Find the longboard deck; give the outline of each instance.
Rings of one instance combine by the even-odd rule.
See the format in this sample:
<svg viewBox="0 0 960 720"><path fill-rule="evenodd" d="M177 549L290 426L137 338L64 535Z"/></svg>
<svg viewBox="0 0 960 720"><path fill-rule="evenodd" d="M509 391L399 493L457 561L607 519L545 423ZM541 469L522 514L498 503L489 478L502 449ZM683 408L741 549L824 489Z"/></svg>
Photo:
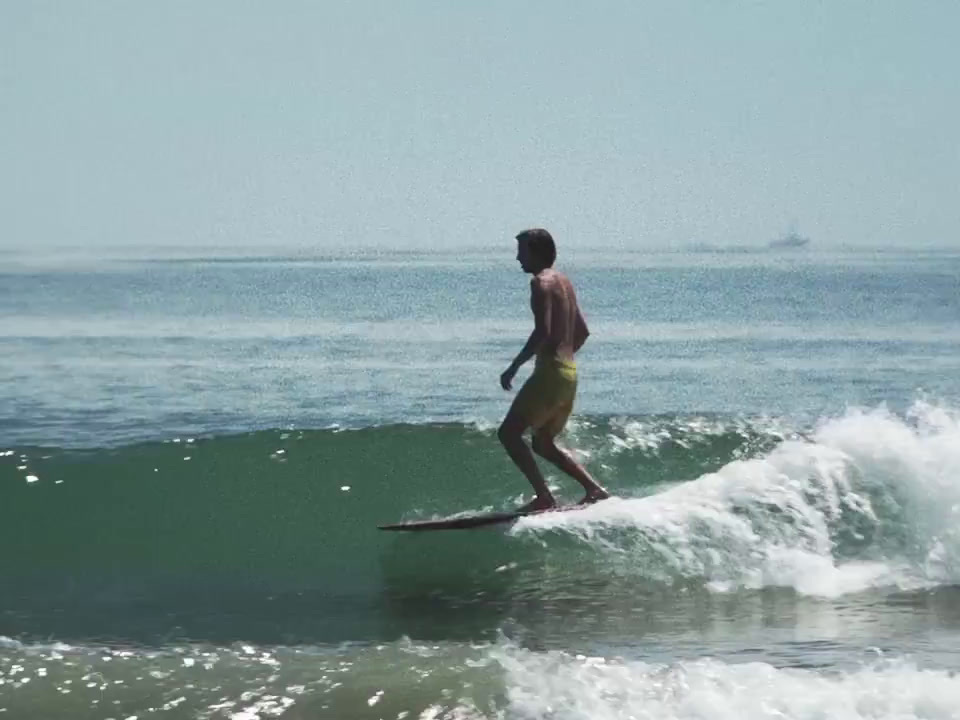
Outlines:
<svg viewBox="0 0 960 720"><path fill-rule="evenodd" d="M550 512L562 512L583 509L590 506L586 505L575 504L556 507L548 510L538 510L526 512L504 512L475 514L443 519L415 520L378 526L380 530L401 531L419 531L469 529L503 523L508 523L523 517Z"/></svg>

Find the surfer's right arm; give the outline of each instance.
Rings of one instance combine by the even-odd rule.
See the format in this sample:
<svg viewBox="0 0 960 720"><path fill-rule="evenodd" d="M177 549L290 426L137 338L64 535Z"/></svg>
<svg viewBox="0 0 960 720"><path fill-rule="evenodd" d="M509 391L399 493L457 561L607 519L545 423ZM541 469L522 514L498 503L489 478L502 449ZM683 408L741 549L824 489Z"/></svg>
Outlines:
<svg viewBox="0 0 960 720"><path fill-rule="evenodd" d="M536 354L538 350L550 332L550 299L549 295L542 286L538 277L531 280L531 306L534 316L535 326L523 348L508 368L501 376L501 386L506 390L510 390L513 378L519 368Z"/></svg>

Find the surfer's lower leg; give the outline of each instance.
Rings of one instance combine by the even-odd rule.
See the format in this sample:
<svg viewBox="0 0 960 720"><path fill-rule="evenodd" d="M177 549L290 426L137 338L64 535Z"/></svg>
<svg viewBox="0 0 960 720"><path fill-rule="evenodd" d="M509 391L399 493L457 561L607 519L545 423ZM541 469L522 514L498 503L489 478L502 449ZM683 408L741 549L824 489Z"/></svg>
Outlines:
<svg viewBox="0 0 960 720"><path fill-rule="evenodd" d="M585 496L581 499L580 504L590 504L610 497L609 493L593 479L583 466L576 462L571 455L556 445L554 437L543 431L539 431L534 434L533 443L533 450L538 454L578 481L586 492Z"/></svg>
<svg viewBox="0 0 960 720"><path fill-rule="evenodd" d="M549 490L532 454L521 436L526 428L526 423L518 416L511 412L505 418L498 431L498 437L511 459L524 474L533 487L536 494L535 499L518 509L522 512L548 509L556 506L556 501Z"/></svg>

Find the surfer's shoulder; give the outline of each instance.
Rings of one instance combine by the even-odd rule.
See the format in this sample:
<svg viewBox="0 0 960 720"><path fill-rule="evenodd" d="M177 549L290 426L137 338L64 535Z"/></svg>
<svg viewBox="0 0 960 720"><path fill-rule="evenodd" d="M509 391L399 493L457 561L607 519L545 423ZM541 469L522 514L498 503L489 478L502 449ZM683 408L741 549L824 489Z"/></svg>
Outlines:
<svg viewBox="0 0 960 720"><path fill-rule="evenodd" d="M567 279L563 274L551 268L547 268L537 274L532 276L530 281L531 289L537 289L546 290L552 287L558 283L562 283Z"/></svg>

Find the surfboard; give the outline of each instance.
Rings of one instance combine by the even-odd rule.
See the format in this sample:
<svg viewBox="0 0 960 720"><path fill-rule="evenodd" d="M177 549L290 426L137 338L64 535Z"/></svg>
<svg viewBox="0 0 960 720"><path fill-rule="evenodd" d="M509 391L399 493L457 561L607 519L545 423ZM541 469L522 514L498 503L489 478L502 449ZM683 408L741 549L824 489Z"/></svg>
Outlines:
<svg viewBox="0 0 960 720"><path fill-rule="evenodd" d="M377 526L380 530L399 531L415 531L467 529L512 522L522 517L551 512L563 512L583 509L590 506L575 504L560 506L555 508L525 512L502 512L465 515L449 518L418 520L382 525Z"/></svg>

